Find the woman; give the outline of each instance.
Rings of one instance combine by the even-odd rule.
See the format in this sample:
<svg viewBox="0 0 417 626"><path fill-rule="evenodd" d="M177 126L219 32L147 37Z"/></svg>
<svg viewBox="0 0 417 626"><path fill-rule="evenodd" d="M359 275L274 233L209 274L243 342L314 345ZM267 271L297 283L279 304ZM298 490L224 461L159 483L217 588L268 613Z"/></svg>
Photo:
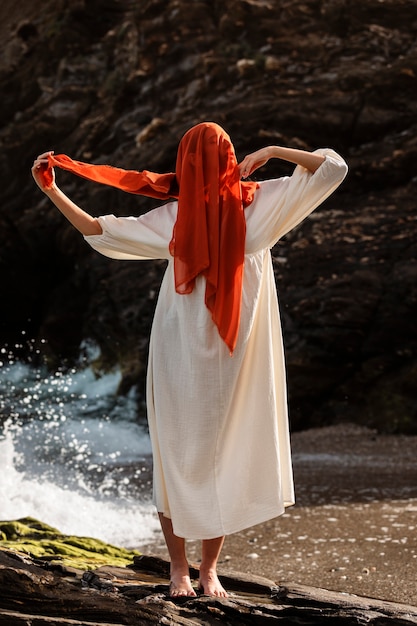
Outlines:
<svg viewBox="0 0 417 626"><path fill-rule="evenodd" d="M219 125L207 122L189 129L179 144L175 174L139 173L75 162L64 155L55 157L50 151L37 157L31 170L37 184L94 249L113 259L166 259L168 263L161 287L151 334L147 382L147 405L154 466L154 499L171 559L170 596L194 596L185 549L185 538L203 540L199 588L205 594L222 597L228 596L217 576L216 567L225 536L282 514L294 501L287 409L284 361L279 315L270 248L336 189L348 171L343 159L329 148L310 152L271 145L248 155L238 165L230 138ZM53 166L58 166L95 181L162 199L177 198L137 218L92 217L66 197L55 183ZM243 180L273 157L297 164L292 176L255 183Z"/></svg>

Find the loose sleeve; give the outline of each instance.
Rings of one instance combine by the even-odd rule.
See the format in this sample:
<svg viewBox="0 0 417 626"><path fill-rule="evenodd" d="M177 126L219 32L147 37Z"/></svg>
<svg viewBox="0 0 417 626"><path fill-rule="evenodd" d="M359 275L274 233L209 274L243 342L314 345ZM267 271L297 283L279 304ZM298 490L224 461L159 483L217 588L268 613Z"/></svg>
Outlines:
<svg viewBox="0 0 417 626"><path fill-rule="evenodd" d="M296 167L291 177L286 177L262 182L254 201L246 210L247 233L246 252L253 253L273 245L306 217L329 196L336 190L347 174L347 165L341 156L331 149L319 149L314 152L325 156L325 160L313 174L301 166Z"/></svg>
<svg viewBox="0 0 417 626"><path fill-rule="evenodd" d="M84 238L91 247L103 255L113 259L124 260L167 259L171 256L169 250L169 243L172 237L172 231L175 220L177 203L173 202L153 210L139 217L117 217L113 215L100 216L98 220L102 228L102 234L85 236Z"/></svg>

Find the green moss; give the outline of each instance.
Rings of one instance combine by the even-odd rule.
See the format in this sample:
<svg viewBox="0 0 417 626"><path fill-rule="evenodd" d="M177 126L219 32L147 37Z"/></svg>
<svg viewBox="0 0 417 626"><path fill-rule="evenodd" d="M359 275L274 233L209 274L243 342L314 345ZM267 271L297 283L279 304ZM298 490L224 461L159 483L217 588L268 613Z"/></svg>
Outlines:
<svg viewBox="0 0 417 626"><path fill-rule="evenodd" d="M51 562L55 562L80 569L91 569L101 565L113 565L124 566L132 563L134 556L141 554L137 551L125 549L111 545L97 539L86 537L70 536L64 535L54 528L30 517L12 521L0 521L0 549L3 548L27 554L35 558Z"/></svg>
<svg viewBox="0 0 417 626"><path fill-rule="evenodd" d="M41 538L48 534L60 535L61 533L57 529L32 518L28 517L13 521L0 522L0 532L4 533L8 540L17 540L24 537L30 537L32 538L37 537Z"/></svg>

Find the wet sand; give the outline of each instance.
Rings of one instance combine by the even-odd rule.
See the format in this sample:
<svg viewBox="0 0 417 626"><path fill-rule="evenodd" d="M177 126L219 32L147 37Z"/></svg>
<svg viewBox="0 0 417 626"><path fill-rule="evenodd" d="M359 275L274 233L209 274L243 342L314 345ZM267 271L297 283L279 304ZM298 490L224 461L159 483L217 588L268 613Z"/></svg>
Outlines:
<svg viewBox="0 0 417 626"><path fill-rule="evenodd" d="M365 428L352 425L342 425L295 433L292 437L293 460L297 502L283 516L226 538L219 570L226 571L234 570L265 576L277 583L297 583L381 599L417 605L417 437L383 436ZM153 544L139 547L143 552L168 557L162 538ZM190 561L198 563L200 542L188 541L187 548Z"/></svg>

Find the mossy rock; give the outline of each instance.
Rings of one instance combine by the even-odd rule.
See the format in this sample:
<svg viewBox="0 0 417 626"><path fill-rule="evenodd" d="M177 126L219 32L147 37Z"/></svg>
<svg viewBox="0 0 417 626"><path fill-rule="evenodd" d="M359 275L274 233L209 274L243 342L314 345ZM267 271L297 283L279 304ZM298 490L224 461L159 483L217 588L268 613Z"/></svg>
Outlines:
<svg viewBox="0 0 417 626"><path fill-rule="evenodd" d="M45 537L45 535L51 536L52 534L58 536L62 534L58 530L33 518L28 517L13 521L8 521L0 522L0 532L5 535L5 538L10 541L20 541L22 538L27 537L32 539L39 537L40 539Z"/></svg>
<svg viewBox="0 0 417 626"><path fill-rule="evenodd" d="M140 552L114 546L94 538L63 535L60 531L35 519L28 517L12 521L0 521L0 547L29 555L34 558L57 563L79 569L93 569L101 565L125 566L132 563L134 557L140 555Z"/></svg>

